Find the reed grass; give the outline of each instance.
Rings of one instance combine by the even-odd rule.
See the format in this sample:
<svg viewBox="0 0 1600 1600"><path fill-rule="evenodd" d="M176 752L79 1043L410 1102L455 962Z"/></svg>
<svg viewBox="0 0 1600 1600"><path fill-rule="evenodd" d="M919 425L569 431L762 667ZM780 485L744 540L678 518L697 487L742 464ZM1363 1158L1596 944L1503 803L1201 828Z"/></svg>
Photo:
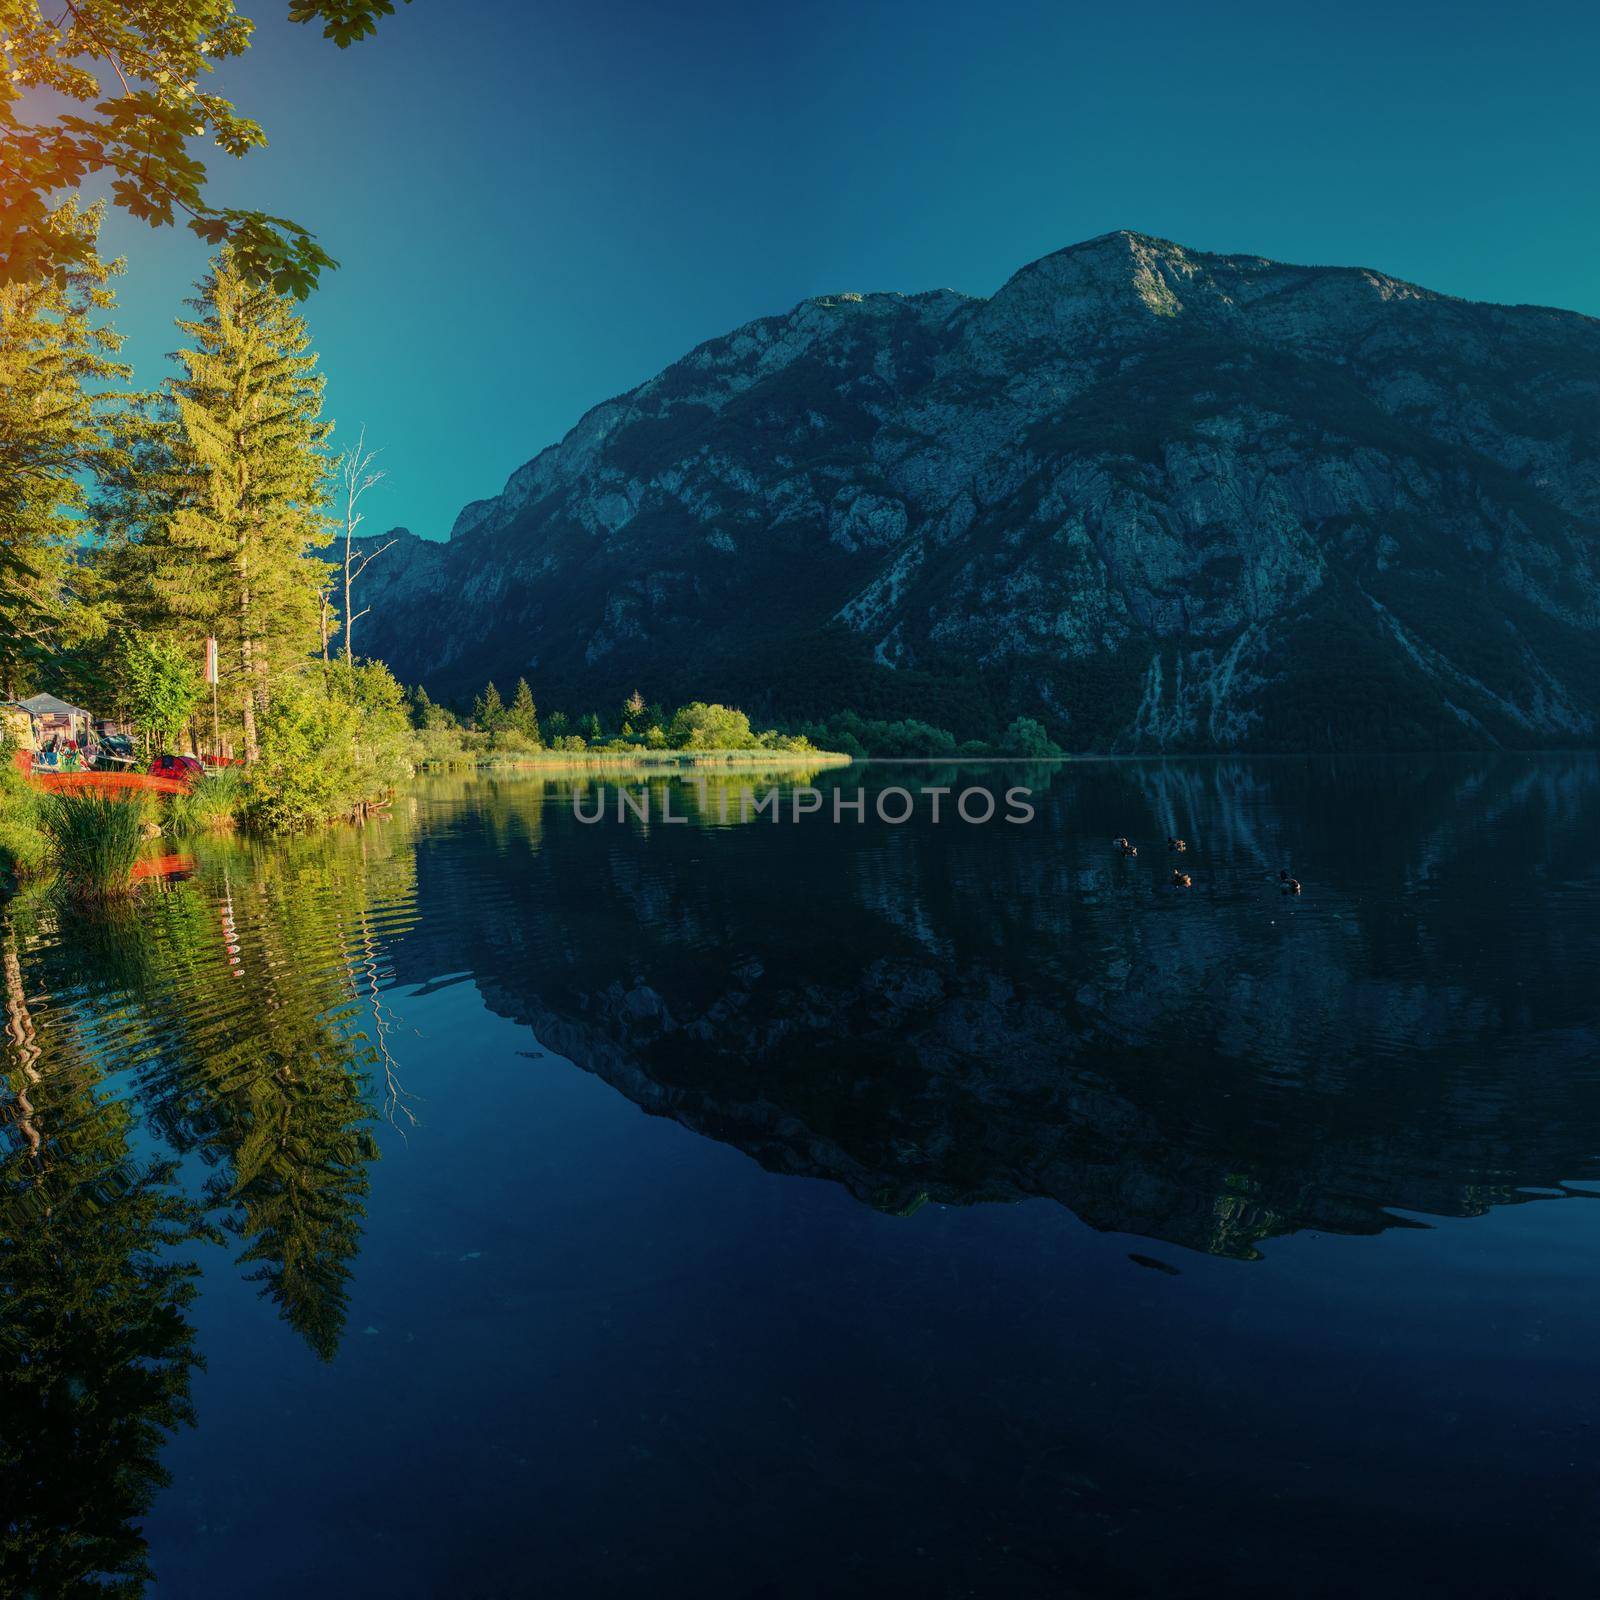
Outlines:
<svg viewBox="0 0 1600 1600"><path fill-rule="evenodd" d="M224 768L196 782L186 793L174 796L167 802L164 830L179 835L226 831L235 828L247 795L248 781L245 774L237 768Z"/></svg>
<svg viewBox="0 0 1600 1600"><path fill-rule="evenodd" d="M87 790L51 795L45 801L42 814L44 830L51 840L63 888L80 900L110 899L131 891L134 869L144 843L147 805L142 797L129 797Z"/></svg>

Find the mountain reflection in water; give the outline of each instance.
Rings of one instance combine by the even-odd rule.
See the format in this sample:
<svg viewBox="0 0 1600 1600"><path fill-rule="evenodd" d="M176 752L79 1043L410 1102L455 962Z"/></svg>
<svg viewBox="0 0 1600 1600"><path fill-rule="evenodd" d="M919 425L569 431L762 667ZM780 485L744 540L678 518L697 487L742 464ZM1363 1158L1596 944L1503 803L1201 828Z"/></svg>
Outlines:
<svg viewBox="0 0 1600 1600"><path fill-rule="evenodd" d="M461 813L418 843L422 919L394 953L401 982L466 968L490 1005L642 1106L746 1151L770 1169L831 1179L880 1209L1050 1196L1093 1224L1220 1254L1251 1256L1262 1238L1307 1226L1362 1234L1395 1224L1392 1208L1464 1216L1598 1171L1600 1058L1588 978L1600 956L1590 832L1598 803L1594 757L1535 762L1237 762L1118 764L1060 768L871 769L875 785L1035 787L1033 823L884 825L759 819L711 828L576 826L562 786L464 785ZM1168 889L1171 833L1187 837L1192 889ZM1119 859L1108 842L1124 831L1146 841L1137 860ZM1290 864L1309 890L1290 901L1275 879ZM678 811L696 814L702 797L685 786ZM855 791L860 772L821 780Z"/></svg>
<svg viewBox="0 0 1600 1600"><path fill-rule="evenodd" d="M197 1409L198 1301L241 1282L262 1303L240 1336L259 1341L275 1313L313 1361L342 1366L371 1208L409 1216L408 1187L426 1170L475 1225L518 1199L519 1172L479 1170L435 1130L497 1122L471 1017L444 1035L412 1023L464 987L520 1033L531 1073L583 1069L644 1110L748 1155L770 1172L824 1179L880 1214L1047 1197L1167 1276L1204 1255L1252 1261L1271 1237L1302 1231L1362 1236L1535 1199L1584 1195L1600 1174L1600 1066L1592 975L1600 968L1600 883L1589 847L1600 818L1600 769L1589 757L1225 761L855 769L815 775L819 789L1029 784L1038 814L1027 824L930 822L925 806L903 827L820 815L738 820L748 773L713 781L448 777L421 780L384 823L275 845L201 844L193 877L147 883L127 908L72 915L38 892L0 906L5 1012L0 1109L0 1593L71 1595L108 1576L136 1595L167 1566L141 1530L168 1481L163 1459ZM666 791L684 823L577 819L572 800L598 783ZM1136 1571L1078 1567L1054 1548L1039 1571L1092 1591L1143 1592ZM1074 1519L1124 1515L1035 1463L1024 1495L1070 1492ZM1172 833L1186 837L1190 889L1168 887ZM1278 891L1281 866L1305 883L1298 898ZM527 1161L546 1159L540 1128L528 1128ZM1109 844L1125 832L1142 846L1126 861ZM404 1281L381 1255L372 1273Z"/></svg>

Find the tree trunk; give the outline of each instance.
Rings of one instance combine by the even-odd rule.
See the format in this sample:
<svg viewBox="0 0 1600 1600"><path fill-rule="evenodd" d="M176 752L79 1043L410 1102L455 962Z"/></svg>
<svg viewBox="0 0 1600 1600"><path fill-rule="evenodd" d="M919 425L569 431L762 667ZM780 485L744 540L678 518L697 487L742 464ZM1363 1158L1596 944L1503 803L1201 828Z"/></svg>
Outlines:
<svg viewBox="0 0 1600 1600"><path fill-rule="evenodd" d="M248 577L248 554L241 548L239 560L240 594L240 650L242 674L242 709L244 743L247 762L254 763L259 757L255 710L257 674L251 629L250 608L251 598Z"/></svg>
<svg viewBox="0 0 1600 1600"><path fill-rule="evenodd" d="M343 643L346 664L351 665L353 661L353 641L352 578L351 569L353 529L350 518L347 513L343 567L343 623L345 637Z"/></svg>

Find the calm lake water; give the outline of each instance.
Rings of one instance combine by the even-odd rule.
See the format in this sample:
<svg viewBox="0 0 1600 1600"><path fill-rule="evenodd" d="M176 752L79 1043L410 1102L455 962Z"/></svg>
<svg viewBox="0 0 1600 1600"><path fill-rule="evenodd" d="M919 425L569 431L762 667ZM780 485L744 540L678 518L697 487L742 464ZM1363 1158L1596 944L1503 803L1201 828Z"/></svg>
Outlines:
<svg viewBox="0 0 1600 1600"><path fill-rule="evenodd" d="M1600 1047L1600 765L1581 756L858 768L817 776L821 813L739 821L739 788L606 778L602 794L531 777L421 781L382 823L270 847L200 846L194 871L95 921L25 896L0 909L6 1015L0 1125L0 1594L83 1595L85 1573L133 1575L126 1593L199 1600L337 1596L1592 1595L1600 1584ZM835 788L1033 787L1032 822L881 821L830 818ZM1186 836L1192 888L1169 888L1168 832ZM652 821L614 814L617 783L649 791Z"/></svg>

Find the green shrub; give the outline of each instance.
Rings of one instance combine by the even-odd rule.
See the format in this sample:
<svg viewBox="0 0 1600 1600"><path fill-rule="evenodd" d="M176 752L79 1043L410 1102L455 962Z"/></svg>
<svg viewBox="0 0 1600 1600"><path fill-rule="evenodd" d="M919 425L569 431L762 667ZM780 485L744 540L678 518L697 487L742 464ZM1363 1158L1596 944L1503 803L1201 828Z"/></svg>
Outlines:
<svg viewBox="0 0 1600 1600"><path fill-rule="evenodd" d="M242 768L230 767L208 775L183 794L173 796L167 805L164 821L166 830L179 835L230 830L235 826L247 802L248 780Z"/></svg>
<svg viewBox="0 0 1600 1600"><path fill-rule="evenodd" d="M1034 719L1019 716L1008 726L1001 745L1003 753L1038 759L1052 759L1061 757L1064 752L1050 739L1043 726Z"/></svg>
<svg viewBox="0 0 1600 1600"><path fill-rule="evenodd" d="M494 732L490 741L491 751L514 755L527 754L542 748L540 741L521 729L510 725L501 727Z"/></svg>
<svg viewBox="0 0 1600 1600"><path fill-rule="evenodd" d="M48 863L51 846L42 822L42 798L12 765L8 753L0 747L0 875L24 876L41 871Z"/></svg>
<svg viewBox="0 0 1600 1600"><path fill-rule="evenodd" d="M676 712L667 731L668 744L674 748L694 750L737 750L759 748L759 743L744 712L718 704L692 701Z"/></svg>
<svg viewBox="0 0 1600 1600"><path fill-rule="evenodd" d="M804 731L814 746L855 756L895 758L941 757L954 755L958 748L955 736L945 729L911 718L891 722L865 718L854 712L843 712L823 724L808 725Z"/></svg>
<svg viewBox="0 0 1600 1600"><path fill-rule="evenodd" d="M251 826L269 832L290 831L358 813L390 796L396 784L410 774L415 740L402 688L381 662L360 662L353 666L340 662L316 666L302 678L281 683L259 724L260 759L252 769L242 818Z"/></svg>
<svg viewBox="0 0 1600 1600"><path fill-rule="evenodd" d="M87 791L47 795L42 810L43 829L50 838L64 886L79 899L99 899L124 894L131 888L133 871L144 843L147 806L144 799Z"/></svg>

